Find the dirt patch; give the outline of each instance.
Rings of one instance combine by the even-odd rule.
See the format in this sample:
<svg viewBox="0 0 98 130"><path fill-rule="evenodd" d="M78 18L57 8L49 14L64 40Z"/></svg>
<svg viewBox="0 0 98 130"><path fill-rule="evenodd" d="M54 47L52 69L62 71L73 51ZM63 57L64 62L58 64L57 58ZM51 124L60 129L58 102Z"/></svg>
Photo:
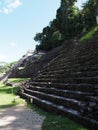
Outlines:
<svg viewBox="0 0 98 130"><path fill-rule="evenodd" d="M0 110L0 130L41 130L42 125L43 121L46 118L43 116L41 116L34 111L33 111L25 106L26 105L19 105L17 106L11 107L4 109Z"/></svg>

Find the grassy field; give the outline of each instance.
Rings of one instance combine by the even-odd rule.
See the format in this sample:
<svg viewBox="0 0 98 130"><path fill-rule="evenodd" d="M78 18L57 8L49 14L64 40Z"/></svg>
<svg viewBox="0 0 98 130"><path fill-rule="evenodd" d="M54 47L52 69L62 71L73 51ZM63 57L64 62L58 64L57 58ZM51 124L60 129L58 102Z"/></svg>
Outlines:
<svg viewBox="0 0 98 130"><path fill-rule="evenodd" d="M32 106L29 104L26 105L31 108L34 112L35 111L41 115L47 116L46 117L43 124L42 129L43 130L88 130L84 128L78 124L73 121L72 121L67 118L62 116L54 115L50 113L45 112L34 105ZM1 109L15 105L25 103L21 98L20 100L20 98L16 100L16 102L13 101L16 95L16 93L19 88L20 87L17 87L13 88L13 92L12 89L12 87L8 86L6 86L2 83L0 83L0 109ZM28 79L10 79L10 82L16 82L16 83L21 81L25 81Z"/></svg>
<svg viewBox="0 0 98 130"><path fill-rule="evenodd" d="M20 88L18 86L16 87L7 86L5 85L1 82L0 83L0 109L3 108L15 105L22 103L23 103L23 100L19 98L18 98L16 102L14 100L16 96L17 90ZM11 79L10 82L15 82L16 80L16 83L22 81L26 80L24 79Z"/></svg>

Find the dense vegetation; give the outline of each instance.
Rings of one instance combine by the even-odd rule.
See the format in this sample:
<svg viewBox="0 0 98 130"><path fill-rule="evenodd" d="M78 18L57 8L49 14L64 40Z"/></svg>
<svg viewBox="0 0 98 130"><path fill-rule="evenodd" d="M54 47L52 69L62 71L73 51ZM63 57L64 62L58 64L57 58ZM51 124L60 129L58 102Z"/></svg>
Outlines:
<svg viewBox="0 0 98 130"><path fill-rule="evenodd" d="M78 37L79 35L77 34L81 34L86 32L96 25L95 10L96 6L98 2L98 0L93 0L95 1L90 0L86 3L84 4L82 9L80 10L75 6L75 2L77 2L77 0L61 0L61 4L59 8L58 10L57 8L56 18L51 21L48 26L44 27L41 33L37 33L34 38L35 41L39 42L39 45L36 46L36 50L38 51L40 50L44 50L48 51L60 45L65 41L71 38Z"/></svg>

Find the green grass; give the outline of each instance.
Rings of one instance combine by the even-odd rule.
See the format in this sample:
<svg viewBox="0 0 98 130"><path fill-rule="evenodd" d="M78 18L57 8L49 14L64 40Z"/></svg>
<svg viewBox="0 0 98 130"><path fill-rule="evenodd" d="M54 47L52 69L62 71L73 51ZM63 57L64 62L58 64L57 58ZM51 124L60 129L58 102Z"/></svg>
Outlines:
<svg viewBox="0 0 98 130"><path fill-rule="evenodd" d="M16 82L14 83L19 83L25 81L27 81L31 78L13 78L9 79L9 82L13 83Z"/></svg>
<svg viewBox="0 0 98 130"><path fill-rule="evenodd" d="M79 42L83 42L91 38L95 33L98 29L98 26L95 27L85 35L84 36L80 38Z"/></svg>
<svg viewBox="0 0 98 130"><path fill-rule="evenodd" d="M16 96L16 92L18 89L18 87L13 88L9 86L5 86L0 83L0 109L5 108L11 106L13 106L19 104L23 102L23 100L19 98L20 99L17 99L14 103L14 99Z"/></svg>
<svg viewBox="0 0 98 130"><path fill-rule="evenodd" d="M56 115L48 114L47 114L46 118L43 124L43 130L88 130L84 128L78 124L73 121L72 121L65 117Z"/></svg>
<svg viewBox="0 0 98 130"><path fill-rule="evenodd" d="M41 115L42 115L46 117L43 123L42 130L88 130L82 127L82 126L78 124L73 121L72 121L65 117L51 114L52 113L45 112L39 108L34 105L27 104L27 106L31 108L34 112L35 111ZM2 83L0 83L0 109L1 109L12 106L19 104L21 104L25 102L21 99L20 98L15 101L17 102L13 102L14 97L15 98L17 90L20 88L18 87L13 88L13 94L12 91L12 87L8 86L6 86ZM11 82L16 82L14 81L18 82L28 80L26 79L10 79Z"/></svg>
<svg viewBox="0 0 98 130"><path fill-rule="evenodd" d="M14 98L16 97L17 89L18 91L19 87L13 87L4 85L1 81L0 84L0 109L5 108L11 106L17 105L18 104L23 103L23 100L20 98L18 98L14 103ZM11 82L15 82L15 79L11 79L10 78ZM16 79L16 82L20 82L20 79ZM24 81L28 79L26 79L21 79L21 81Z"/></svg>

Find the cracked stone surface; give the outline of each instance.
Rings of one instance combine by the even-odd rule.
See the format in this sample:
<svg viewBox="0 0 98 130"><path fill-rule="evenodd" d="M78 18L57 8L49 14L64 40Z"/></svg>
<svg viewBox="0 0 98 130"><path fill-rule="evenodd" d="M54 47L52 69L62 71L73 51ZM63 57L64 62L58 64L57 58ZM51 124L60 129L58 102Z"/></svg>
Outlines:
<svg viewBox="0 0 98 130"><path fill-rule="evenodd" d="M34 111L33 111L25 106L26 105L17 105L19 106L10 107L5 109L1 109L0 112L0 130L41 130L43 121L44 121L45 117L43 116L41 116Z"/></svg>

